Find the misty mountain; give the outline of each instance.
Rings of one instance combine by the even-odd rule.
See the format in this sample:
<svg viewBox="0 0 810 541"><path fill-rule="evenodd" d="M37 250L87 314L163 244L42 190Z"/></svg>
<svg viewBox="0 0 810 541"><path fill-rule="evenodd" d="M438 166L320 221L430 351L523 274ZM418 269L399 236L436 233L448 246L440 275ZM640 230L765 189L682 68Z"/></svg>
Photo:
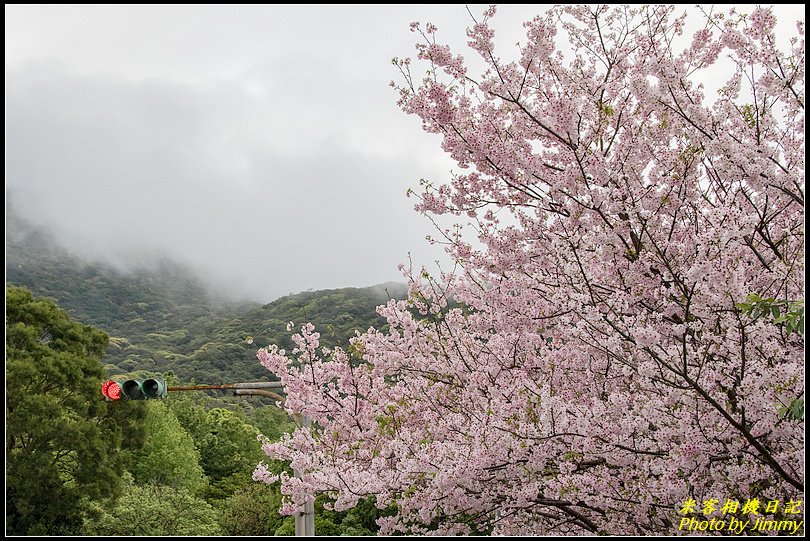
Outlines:
<svg viewBox="0 0 810 541"><path fill-rule="evenodd" d="M37 228L13 213L6 215L6 284L24 286L37 295L52 298L76 320L103 330L110 335L110 345L104 359L109 375L138 372L154 374L172 371L184 382L217 383L266 379L270 375L256 360L256 349L274 342L290 350L293 346L286 324L292 320L298 326L310 320L321 333L324 346L347 345L355 330L365 331L370 326L385 328L385 320L376 314L375 307L391 298L405 298L408 288L403 284L392 283L366 288L351 288L306 292L283 297L263 306L257 303L230 300L212 291L189 269L168 260L158 261L139 269L125 272L101 263L83 261L59 247L47 231Z"/></svg>
<svg viewBox="0 0 810 541"><path fill-rule="evenodd" d="M235 302L213 292L187 268L167 260L144 262L141 267L131 271L122 271L102 262L88 262L69 253L56 242L48 231L33 225L10 211L6 217L6 282L28 287L36 294L51 297L72 316L86 324L97 326L113 334L136 327L145 332L157 331L163 324L162 320L170 318L180 319L172 324L188 323L201 317L227 317L259 306L259 303Z"/></svg>

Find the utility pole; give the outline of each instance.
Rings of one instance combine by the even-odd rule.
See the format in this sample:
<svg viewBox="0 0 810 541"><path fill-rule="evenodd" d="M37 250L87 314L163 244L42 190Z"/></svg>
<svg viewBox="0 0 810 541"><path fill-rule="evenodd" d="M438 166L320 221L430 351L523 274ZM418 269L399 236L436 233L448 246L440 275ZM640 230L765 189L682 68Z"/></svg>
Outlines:
<svg viewBox="0 0 810 541"><path fill-rule="evenodd" d="M295 513L295 536L314 536L314 502L307 501L304 505L302 509ZM301 415L301 424L303 428L309 429L311 421L307 415ZM298 470L293 469L294 477L301 478L302 476Z"/></svg>
<svg viewBox="0 0 810 541"><path fill-rule="evenodd" d="M272 398L283 403L286 398L268 389L282 390L284 385L280 382L255 382L251 383L240 383L216 385L177 386L167 388L168 392L203 390L233 390L236 396L263 396ZM306 502L301 510L295 512L295 536L314 536L314 502ZM301 414L300 419L302 428L309 429L311 425L310 417ZM294 477L302 478L300 471L293 469Z"/></svg>

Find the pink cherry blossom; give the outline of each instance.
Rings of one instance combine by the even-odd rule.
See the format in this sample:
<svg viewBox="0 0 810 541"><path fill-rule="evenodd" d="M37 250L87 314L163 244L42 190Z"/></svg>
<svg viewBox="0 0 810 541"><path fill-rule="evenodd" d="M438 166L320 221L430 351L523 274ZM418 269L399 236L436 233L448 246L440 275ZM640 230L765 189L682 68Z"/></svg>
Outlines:
<svg viewBox="0 0 810 541"><path fill-rule="evenodd" d="M804 24L787 51L775 47L773 12L759 7L746 19L732 12L705 14L705 25L679 50L673 38L684 32L685 19L674 15L674 6L633 7L557 6L526 24L526 40L509 60L506 49L494 54L493 8L468 30L469 46L488 63L482 75L469 78L463 58L441 43L434 25L410 27L424 39L417 47L417 59L428 66L422 81L411 75L409 59L394 60L405 81L396 87L402 111L420 117L425 131L442 136L442 147L460 167L450 179L423 181L416 208L426 214L456 216L478 239L465 238L460 229L444 231L445 246L457 267L434 275L421 268L403 267L410 284L409 297L377 308L391 328L358 333L346 349L323 350L313 326L303 325L289 354L273 346L258 351L259 361L285 383L288 413L308 415L314 423L263 447L271 458L289 460L302 477L280 476L287 513L322 491L333 496L338 511L372 495L381 509L395 503L396 514L379 520L382 533L544 535L583 534L642 535L675 534L685 500L802 500L804 471L804 425L779 409L804 395L803 333L789 332L770 315L753 315L738 306L752 293L786 303L804 298ZM725 77L718 95L709 96L699 83L699 76ZM253 478L267 482L278 481L261 465Z"/></svg>

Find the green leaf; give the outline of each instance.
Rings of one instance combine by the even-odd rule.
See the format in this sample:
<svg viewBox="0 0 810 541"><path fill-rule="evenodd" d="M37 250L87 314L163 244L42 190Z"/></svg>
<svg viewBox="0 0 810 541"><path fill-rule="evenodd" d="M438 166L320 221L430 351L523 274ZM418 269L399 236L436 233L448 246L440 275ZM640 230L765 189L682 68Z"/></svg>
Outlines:
<svg viewBox="0 0 810 541"><path fill-rule="evenodd" d="M789 408L789 413L790 417L796 420L801 420L804 415L804 399L794 399L791 404Z"/></svg>

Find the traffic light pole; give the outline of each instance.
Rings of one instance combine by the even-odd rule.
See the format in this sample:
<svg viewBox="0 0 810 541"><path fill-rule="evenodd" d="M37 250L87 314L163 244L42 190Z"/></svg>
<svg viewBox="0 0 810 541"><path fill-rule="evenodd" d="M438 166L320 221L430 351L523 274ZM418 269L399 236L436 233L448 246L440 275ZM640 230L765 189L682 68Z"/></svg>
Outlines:
<svg viewBox="0 0 810 541"><path fill-rule="evenodd" d="M255 382L253 383L242 383L215 385L179 386L167 388L168 392L203 390L233 390L236 396L263 396L272 398L283 403L286 398L268 389L276 389L281 390L284 385L280 382ZM295 536L314 536L314 502L307 501L302 509L295 513ZM311 425L311 419L303 414L300 418L302 427L308 429ZM300 471L293 469L294 477L302 478Z"/></svg>
<svg viewBox="0 0 810 541"><path fill-rule="evenodd" d="M307 501L304 505L302 509L295 513L295 536L314 536L314 502ZM302 414L301 423L303 428L309 428L311 422L308 416ZM301 478L301 472L295 469L293 471L295 477Z"/></svg>
<svg viewBox="0 0 810 541"><path fill-rule="evenodd" d="M168 388L168 392L200 390L234 390L235 395L248 395L263 396L273 398L280 402L284 402L284 397L267 389L277 389L281 390L284 385L280 382L255 382L251 383L240 383L216 385L177 386Z"/></svg>

